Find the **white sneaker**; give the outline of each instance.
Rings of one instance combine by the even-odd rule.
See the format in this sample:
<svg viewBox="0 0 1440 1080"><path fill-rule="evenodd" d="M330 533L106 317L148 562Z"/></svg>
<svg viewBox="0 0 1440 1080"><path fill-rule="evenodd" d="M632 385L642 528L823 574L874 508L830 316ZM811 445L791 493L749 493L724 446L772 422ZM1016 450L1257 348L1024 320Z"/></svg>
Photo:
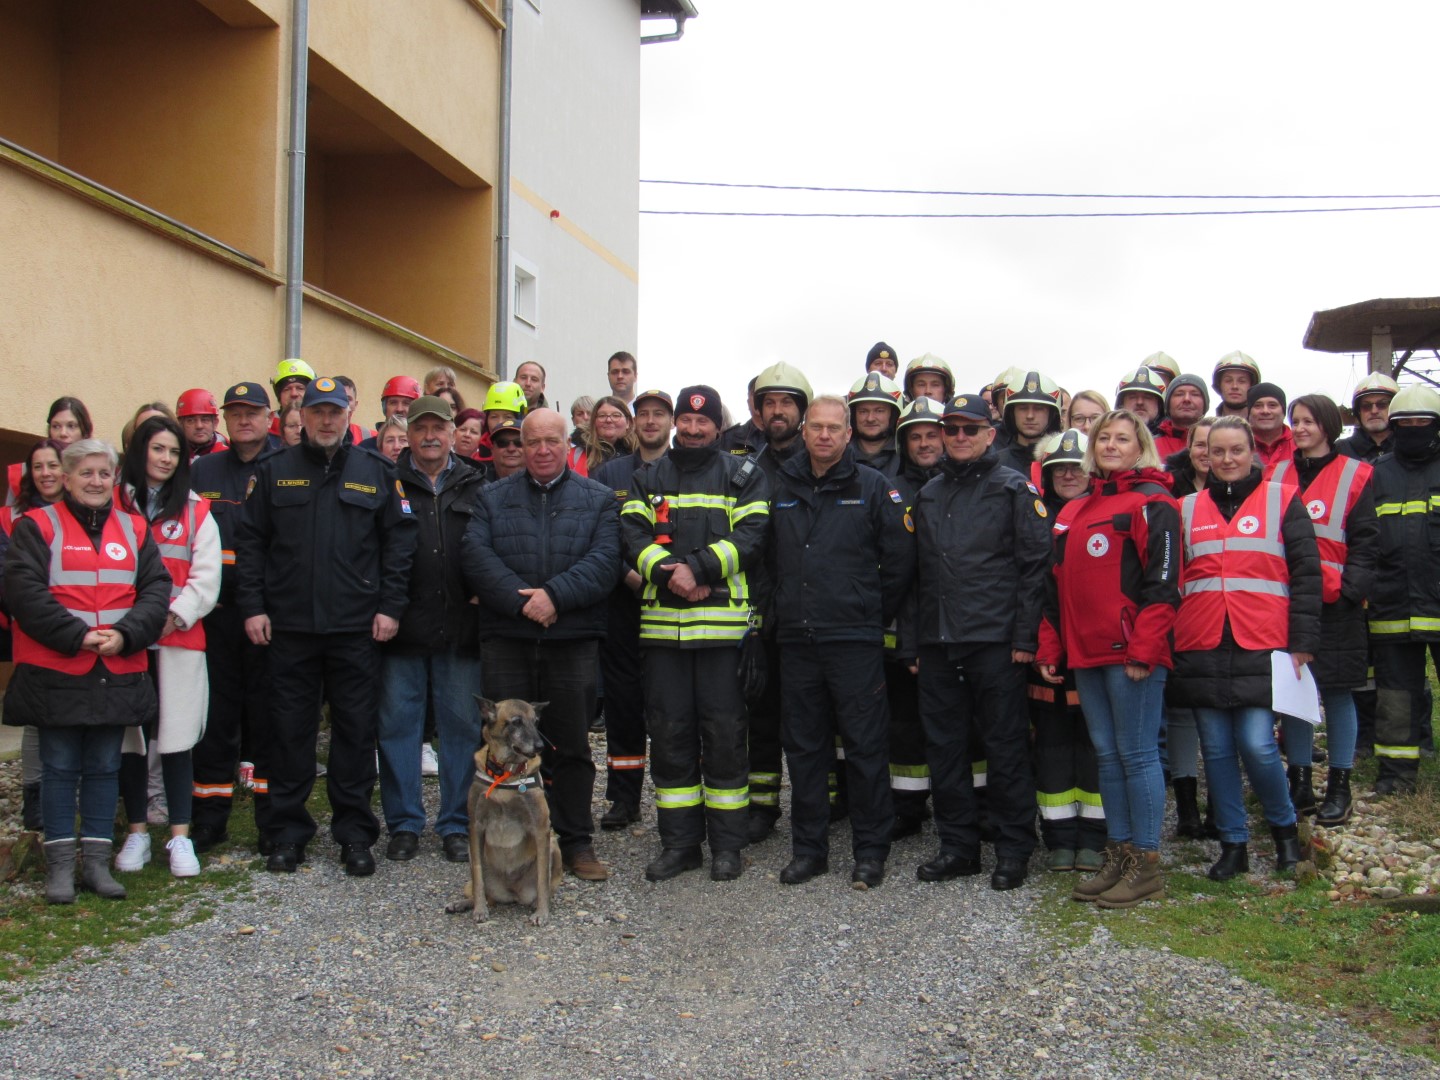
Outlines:
<svg viewBox="0 0 1440 1080"><path fill-rule="evenodd" d="M194 852L193 844L188 836L174 836L167 842L166 847L170 854L169 861L172 875L178 878L197 876L201 871L201 865Z"/></svg>
<svg viewBox="0 0 1440 1080"><path fill-rule="evenodd" d="M438 759L432 745L427 742L422 744L421 763L421 776L439 776Z"/></svg>
<svg viewBox="0 0 1440 1080"><path fill-rule="evenodd" d="M114 861L115 870L123 872L136 872L142 870L145 865L151 861L151 836L146 832L129 832L122 847L117 854Z"/></svg>

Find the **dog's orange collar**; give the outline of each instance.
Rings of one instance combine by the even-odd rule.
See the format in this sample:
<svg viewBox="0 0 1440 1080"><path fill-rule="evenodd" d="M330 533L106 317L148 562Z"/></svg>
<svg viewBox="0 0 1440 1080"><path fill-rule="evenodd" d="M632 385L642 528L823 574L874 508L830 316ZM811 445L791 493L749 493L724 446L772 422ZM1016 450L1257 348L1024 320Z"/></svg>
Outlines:
<svg viewBox="0 0 1440 1080"><path fill-rule="evenodd" d="M497 771L496 764L489 760L488 753L485 758L484 769L476 771L476 779L484 782L489 780L489 785L485 792L485 797L489 798L497 787L514 788L522 793L532 786L539 786L541 780L534 774L535 760L527 761L524 771L518 774L509 769Z"/></svg>

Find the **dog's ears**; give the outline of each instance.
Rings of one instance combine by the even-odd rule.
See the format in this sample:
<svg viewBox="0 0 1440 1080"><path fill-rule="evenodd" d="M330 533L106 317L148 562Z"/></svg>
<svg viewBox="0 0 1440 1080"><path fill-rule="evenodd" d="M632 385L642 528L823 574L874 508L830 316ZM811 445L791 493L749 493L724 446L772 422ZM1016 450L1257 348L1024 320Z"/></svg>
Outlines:
<svg viewBox="0 0 1440 1080"><path fill-rule="evenodd" d="M474 697L478 705L480 714L484 723L488 723L494 719L497 711L495 702L492 701L480 695L476 694Z"/></svg>
<svg viewBox="0 0 1440 1080"><path fill-rule="evenodd" d="M542 711L550 704L547 700L546 702L531 702L530 705L538 718Z"/></svg>

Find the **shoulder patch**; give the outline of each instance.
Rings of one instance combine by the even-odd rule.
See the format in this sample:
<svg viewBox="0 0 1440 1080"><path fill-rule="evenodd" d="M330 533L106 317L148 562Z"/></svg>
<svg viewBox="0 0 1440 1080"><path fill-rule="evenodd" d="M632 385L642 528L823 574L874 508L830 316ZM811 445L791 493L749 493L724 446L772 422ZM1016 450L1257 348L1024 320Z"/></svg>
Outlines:
<svg viewBox="0 0 1440 1080"><path fill-rule="evenodd" d="M400 501L400 506L402 514L412 514L412 511L410 503L408 499L402 498Z"/></svg>
<svg viewBox="0 0 1440 1080"><path fill-rule="evenodd" d="M915 532L915 525L911 513L906 512L903 517L903 523L908 532L913 533Z"/></svg>
<svg viewBox="0 0 1440 1080"><path fill-rule="evenodd" d="M257 476L253 472L248 479L245 494L245 498L248 498L255 488L257 483Z"/></svg>
<svg viewBox="0 0 1440 1080"><path fill-rule="evenodd" d="M1039 496L1041 493L1037 487L1031 482L1027 480L1025 483L1026 488L1034 495Z"/></svg>
<svg viewBox="0 0 1440 1080"><path fill-rule="evenodd" d="M888 494L892 502L899 504L903 504L903 499L898 489L892 487L889 489Z"/></svg>
<svg viewBox="0 0 1440 1080"><path fill-rule="evenodd" d="M399 496L402 500L406 498L406 493L401 480L397 478L394 482L396 491ZM374 489L368 489L373 492Z"/></svg>
<svg viewBox="0 0 1440 1080"><path fill-rule="evenodd" d="M1034 502L1034 508L1039 517L1043 519L1048 517L1048 511L1042 500L1037 498Z"/></svg>
<svg viewBox="0 0 1440 1080"><path fill-rule="evenodd" d="M351 490L373 495L377 493L377 488L372 485L368 485L355 482L345 482L343 486L346 490ZM402 498L404 497L403 488L400 488L400 482L396 480L397 487L400 491Z"/></svg>

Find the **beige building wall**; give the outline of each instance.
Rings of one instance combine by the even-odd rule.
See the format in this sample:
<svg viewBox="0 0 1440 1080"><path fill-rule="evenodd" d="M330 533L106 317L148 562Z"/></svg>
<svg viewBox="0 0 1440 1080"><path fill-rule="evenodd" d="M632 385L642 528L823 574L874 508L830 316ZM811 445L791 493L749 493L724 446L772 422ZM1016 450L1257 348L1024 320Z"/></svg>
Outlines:
<svg viewBox="0 0 1440 1080"><path fill-rule="evenodd" d="M0 182L0 348L7 392L0 395L0 464L42 433L48 403L61 393L78 395L91 408L99 435L114 438L137 405L202 385L217 393L241 379L266 381L284 355L284 276L291 3L287 0L0 0ZM312 0L309 26L312 103L309 111L304 356L320 372L349 374L360 384L360 421L373 422L381 386L393 373L418 376L439 363L457 368L465 397L476 400L490 380L493 352L496 142L501 28L491 0Z"/></svg>

